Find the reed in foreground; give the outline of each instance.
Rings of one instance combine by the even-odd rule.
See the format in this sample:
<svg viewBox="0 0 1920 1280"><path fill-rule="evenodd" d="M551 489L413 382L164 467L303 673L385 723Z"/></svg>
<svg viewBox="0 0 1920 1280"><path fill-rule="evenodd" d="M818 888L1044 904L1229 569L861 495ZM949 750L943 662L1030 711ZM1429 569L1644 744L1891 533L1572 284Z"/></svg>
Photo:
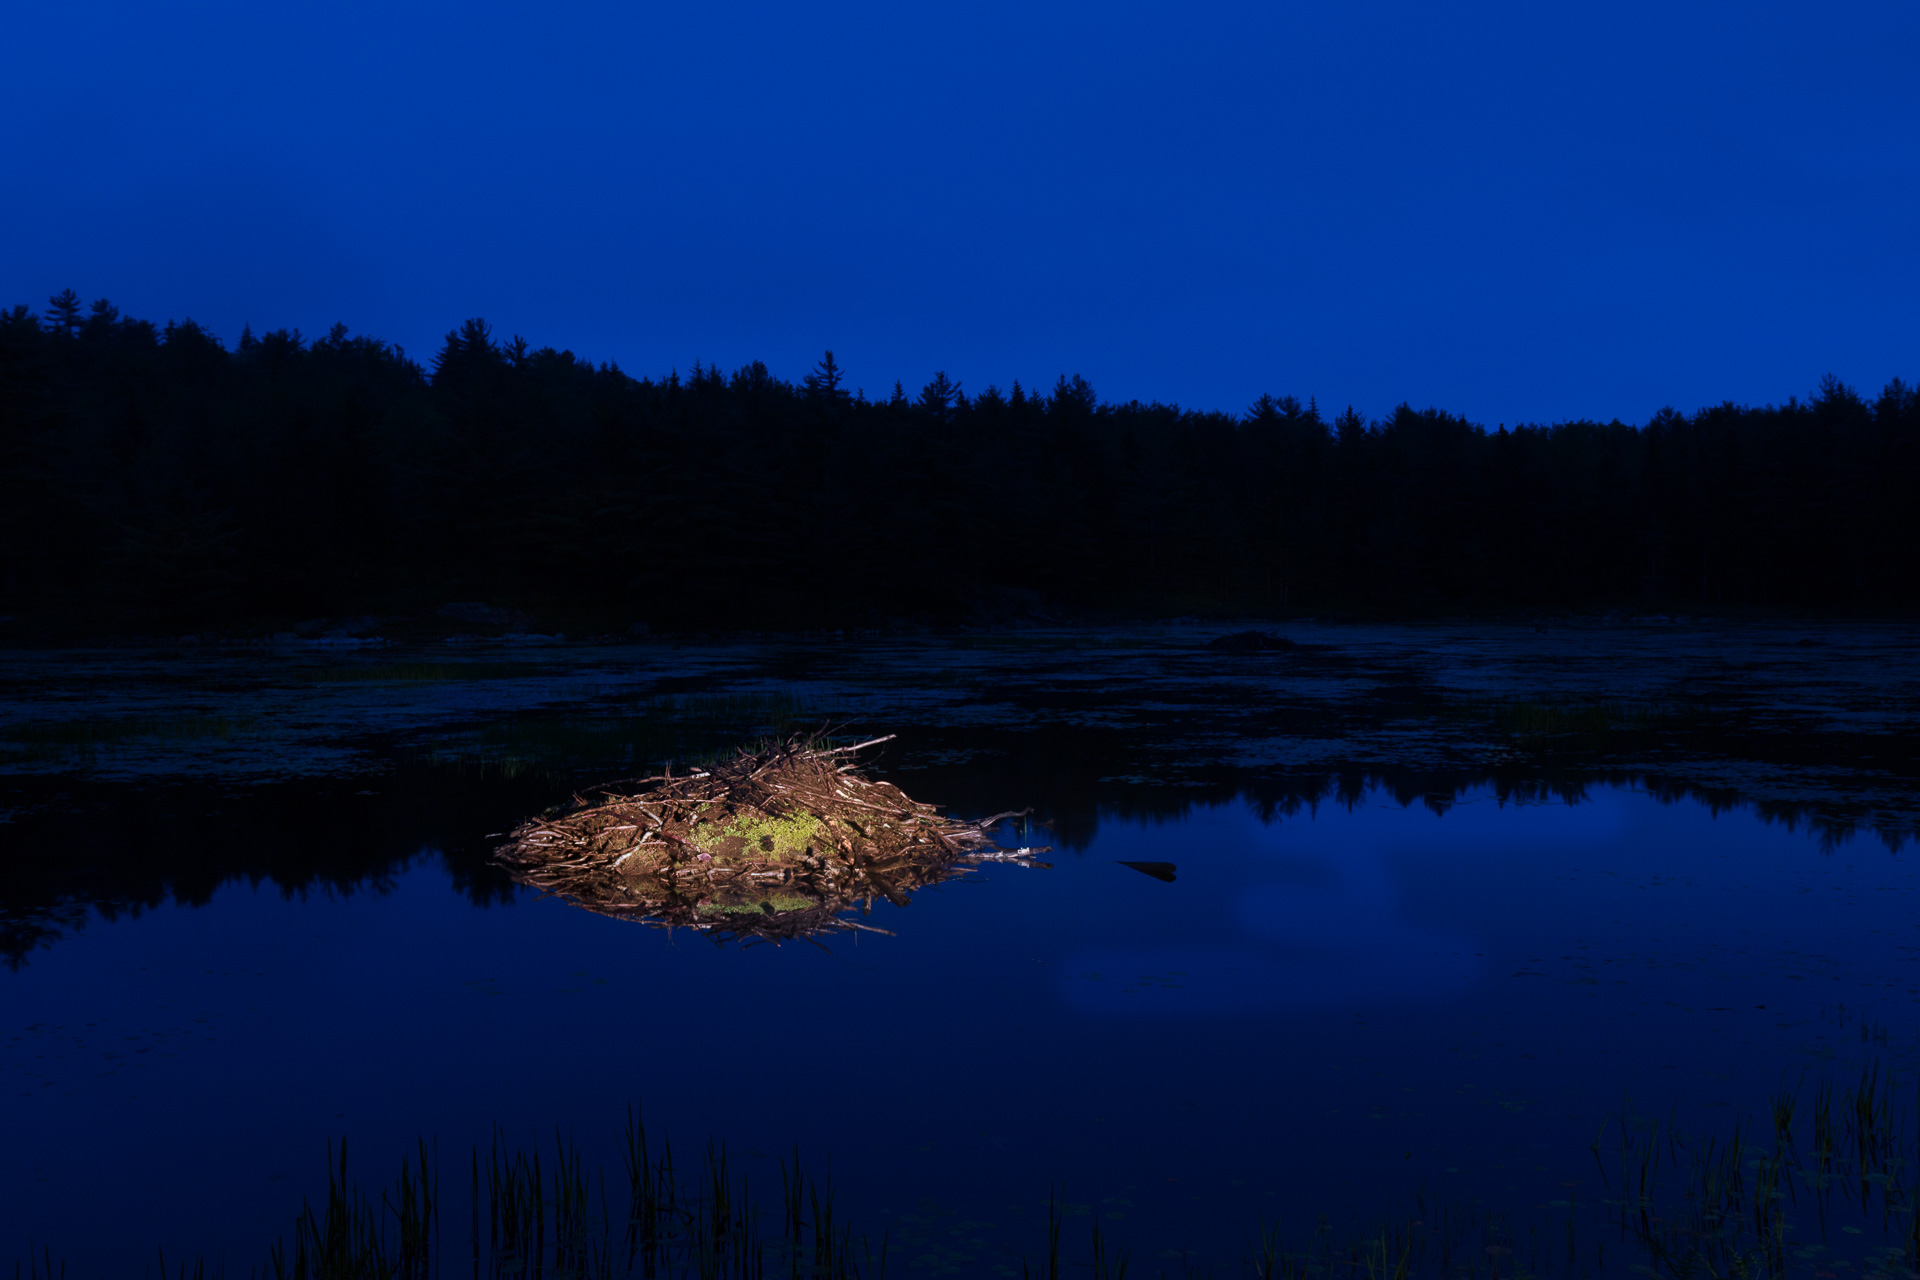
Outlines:
<svg viewBox="0 0 1920 1280"><path fill-rule="evenodd" d="M1696 1135L1628 1106L1606 1121L1591 1150L1594 1174L1547 1203L1499 1205L1419 1194L1405 1210L1342 1229L1324 1217L1302 1234L1262 1223L1228 1273L1272 1280L1594 1280L1613 1275L1661 1280L1920 1280L1920 1081L1900 1081L1871 1061L1852 1082L1782 1085L1759 1127ZM858 1232L837 1206L832 1179L809 1173L796 1151L781 1161L777 1200L731 1168L725 1146L711 1141L689 1162L629 1111L623 1135L624 1191L585 1166L577 1145L558 1137L548 1151L511 1148L500 1135L467 1158L467 1196L444 1195L440 1155L422 1141L388 1185L372 1190L352 1177L344 1144L328 1152L326 1195L301 1207L291 1234L245 1275L263 1280L437 1280L441 1277L573 1280L885 1280L893 1240ZM1046 1235L982 1265L1029 1280L1125 1280L1131 1253L1093 1221L1089 1236L1062 1239L1070 1207L1058 1191L1049 1195ZM44 1244L33 1247L15 1279L54 1280L67 1270ZM160 1276L199 1280L228 1273L200 1261L172 1266L160 1255ZM1219 1273L1181 1263L1182 1280Z"/></svg>

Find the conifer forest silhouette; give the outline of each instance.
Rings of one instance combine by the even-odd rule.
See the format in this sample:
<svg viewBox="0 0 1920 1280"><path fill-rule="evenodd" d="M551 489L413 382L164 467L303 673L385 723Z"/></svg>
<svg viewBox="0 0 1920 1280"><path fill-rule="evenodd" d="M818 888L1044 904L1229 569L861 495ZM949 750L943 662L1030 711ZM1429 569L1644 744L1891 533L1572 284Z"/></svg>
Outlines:
<svg viewBox="0 0 1920 1280"><path fill-rule="evenodd" d="M0 317L0 614L70 632L263 624L316 615L417 610L481 599L585 625L768 629L964 621L1014 592L1064 610L1419 613L1508 609L1681 608L1908 614L1920 600L1920 394L1896 378L1871 401L1829 376L1811 397L1773 406L1664 410L1642 424L1581 421L1496 426L1404 403L1378 419L1266 394L1240 414L1100 399L1084 378L1063 376L1044 394L1015 383L970 392L940 373L917 394L857 390L830 352L796 385L757 363L641 377L464 322L424 367L396 346L337 327L312 342L289 330L243 335L232 349L192 321L157 325L64 292L41 314L21 304Z"/></svg>

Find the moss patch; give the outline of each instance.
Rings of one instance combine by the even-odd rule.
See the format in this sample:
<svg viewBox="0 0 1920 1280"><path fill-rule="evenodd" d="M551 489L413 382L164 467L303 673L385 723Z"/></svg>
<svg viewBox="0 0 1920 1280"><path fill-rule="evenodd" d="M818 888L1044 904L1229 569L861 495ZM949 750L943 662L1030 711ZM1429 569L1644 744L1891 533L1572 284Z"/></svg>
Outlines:
<svg viewBox="0 0 1920 1280"><path fill-rule="evenodd" d="M791 894L776 893L760 901L752 902L707 902L699 905L698 910L703 915L745 915L768 914L806 910L821 905L813 899Z"/></svg>
<svg viewBox="0 0 1920 1280"><path fill-rule="evenodd" d="M783 816L737 809L722 823L705 816L696 821L690 832L691 842L698 850L718 859L781 862L825 844L826 828L819 818L805 813Z"/></svg>

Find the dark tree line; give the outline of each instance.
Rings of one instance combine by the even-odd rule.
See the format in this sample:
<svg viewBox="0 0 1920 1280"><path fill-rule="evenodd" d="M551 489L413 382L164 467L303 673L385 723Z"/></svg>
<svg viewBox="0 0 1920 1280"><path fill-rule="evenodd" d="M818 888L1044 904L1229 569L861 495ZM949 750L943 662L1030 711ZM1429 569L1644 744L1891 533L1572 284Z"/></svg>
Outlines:
<svg viewBox="0 0 1920 1280"><path fill-rule="evenodd" d="M970 396L942 373L916 396L852 393L830 355L797 385L757 364L644 379L465 323L424 368L391 345L338 328L314 342L288 331L243 336L231 351L191 321L157 326L65 293L39 316L22 306L0 315L0 613L95 627L247 624L316 615L423 610L451 600L481 600L582 619L773 629L968 615L1015 589L1074 608L1140 611L1660 608L1910 612L1920 600L1920 396L1896 379L1871 403L1829 377L1809 401L1661 414L1642 426L1582 421L1490 431L1455 415L1403 405L1376 421L1269 396L1237 415L1100 399L1082 378L1061 378L1047 394L989 387Z"/></svg>

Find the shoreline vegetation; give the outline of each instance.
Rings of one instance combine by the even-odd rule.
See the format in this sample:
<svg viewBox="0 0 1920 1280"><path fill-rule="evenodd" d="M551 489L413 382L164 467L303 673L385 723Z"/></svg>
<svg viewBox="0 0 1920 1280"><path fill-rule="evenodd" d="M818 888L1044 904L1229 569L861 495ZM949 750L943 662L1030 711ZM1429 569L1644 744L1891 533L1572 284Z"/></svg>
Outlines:
<svg viewBox="0 0 1920 1280"><path fill-rule="evenodd" d="M756 363L638 377L466 321L424 366L395 346L336 327L315 341L289 330L244 334L232 349L191 321L158 325L65 292L38 315L22 304L0 313L0 640L175 633L267 634L318 617L438 618L497 631L531 625L604 635L969 625L1098 617L1675 613L1911 616L1919 605L1920 395L1897 378L1871 399L1829 377L1805 401L1660 412L1646 423L1484 424L1403 403L1378 417L1265 394L1239 414L1103 399L1077 375L1039 393L1016 382L969 391L939 373L914 396L898 384L870 395L829 354L796 384Z"/></svg>
<svg viewBox="0 0 1920 1280"><path fill-rule="evenodd" d="M1705 1277L1907 1280L1920 1271L1920 1183L1916 1183L1915 1081L1902 1080L1875 1057L1851 1080L1783 1081L1754 1117L1724 1132L1683 1132L1670 1115L1638 1112L1630 1099L1602 1119L1590 1151L1595 1176L1584 1183L1559 1182L1544 1202L1495 1206L1420 1189L1407 1204L1363 1223L1336 1224L1326 1216L1252 1224L1228 1273L1264 1280L1483 1280L1630 1275L1680 1280ZM905 1217L874 1234L836 1207L833 1178L809 1173L797 1149L779 1160L779 1187L755 1185L731 1166L726 1145L710 1139L691 1162L629 1108L621 1141L626 1188L586 1165L577 1143L559 1136L548 1151L512 1147L500 1132L466 1159L467 1195L445 1171L437 1145L421 1138L390 1184L370 1188L350 1170L346 1140L328 1150L325 1195L302 1204L291 1229L246 1276L278 1280L425 1280L443 1275L571 1278L662 1277L882 1280L888 1275L992 1274L1056 1280L1064 1273L1109 1280L1152 1274L1186 1280L1222 1274L1217 1265L1148 1269L1112 1227L1049 1183L1044 1228L1031 1223L1029 1244L966 1256L915 1232ZM35 1242L22 1275L50 1280L67 1272L48 1244ZM202 1280L228 1272L201 1259L170 1269L159 1251L161 1275Z"/></svg>

